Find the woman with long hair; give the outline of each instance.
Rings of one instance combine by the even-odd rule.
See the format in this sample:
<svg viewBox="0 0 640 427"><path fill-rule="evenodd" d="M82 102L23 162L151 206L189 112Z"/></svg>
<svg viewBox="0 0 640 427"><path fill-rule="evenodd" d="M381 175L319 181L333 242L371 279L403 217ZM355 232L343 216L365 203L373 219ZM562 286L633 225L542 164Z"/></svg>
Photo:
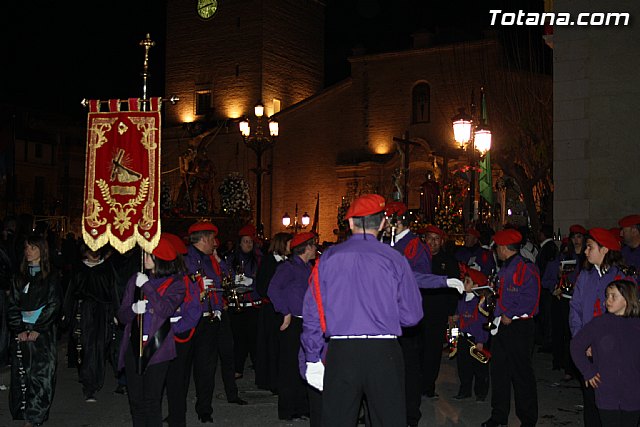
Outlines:
<svg viewBox="0 0 640 427"><path fill-rule="evenodd" d="M19 271L14 278L9 296L8 311L8 321L12 334L11 352L12 362L11 371L10 410L15 420L25 420L24 427L40 426L47 420L55 392L57 360L57 323L61 306L61 294L57 272L51 270L47 241L42 236L32 235L26 238L24 245L24 254Z"/></svg>
<svg viewBox="0 0 640 427"><path fill-rule="evenodd" d="M576 335L581 329L595 317L601 316L606 310L605 304L606 300L605 290L609 283L619 278L624 277L620 241L619 237L612 234L609 230L602 228L591 228L586 237L586 247L585 252L586 266L580 273L576 281L572 298L570 302L569 323L572 336ZM584 422L586 427L601 426L598 410L596 406L594 390L590 387L586 387L582 380L584 404Z"/></svg>
<svg viewBox="0 0 640 427"><path fill-rule="evenodd" d="M286 260L290 252L289 244L293 236L289 233L279 232L274 235L270 243L268 253L264 258L257 273L256 284L257 291L264 301L258 313L257 346L256 352L255 381L257 387L277 393L279 343L278 338L280 325L282 324L283 316L275 311L273 305L268 298L268 293L269 284L278 266Z"/></svg>
<svg viewBox="0 0 640 427"><path fill-rule="evenodd" d="M117 317L125 326L124 336L121 343L119 358L119 367L125 369L131 416L134 427L162 427L162 393L170 361L176 357L176 349L173 330L170 324L170 319L183 301L186 289L183 279L183 270L174 247L166 236L161 236L159 243L152 253L144 252L143 265L149 275L138 273L129 279Z"/></svg>

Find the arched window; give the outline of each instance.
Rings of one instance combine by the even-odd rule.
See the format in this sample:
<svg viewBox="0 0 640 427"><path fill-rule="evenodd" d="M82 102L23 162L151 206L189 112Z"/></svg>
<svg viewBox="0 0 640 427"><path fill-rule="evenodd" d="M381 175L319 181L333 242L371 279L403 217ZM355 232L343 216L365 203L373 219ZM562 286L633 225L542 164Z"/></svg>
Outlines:
<svg viewBox="0 0 640 427"><path fill-rule="evenodd" d="M412 89L412 123L426 123L430 122L430 86L426 83L419 83Z"/></svg>

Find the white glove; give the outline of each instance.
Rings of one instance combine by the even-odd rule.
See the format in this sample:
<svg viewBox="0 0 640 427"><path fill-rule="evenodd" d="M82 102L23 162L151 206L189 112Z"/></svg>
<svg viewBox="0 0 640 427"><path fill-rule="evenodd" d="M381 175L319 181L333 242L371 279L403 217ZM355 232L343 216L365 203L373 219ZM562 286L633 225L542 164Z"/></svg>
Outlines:
<svg viewBox="0 0 640 427"><path fill-rule="evenodd" d="M325 367L324 369L324 364L320 361L316 362L306 362L307 369L306 370L306 378L308 383L313 387L321 391L323 390L323 382Z"/></svg>
<svg viewBox="0 0 640 427"><path fill-rule="evenodd" d="M447 278L446 283L447 283L447 287L451 288L455 288L461 295L464 291L464 285L462 281L458 279L454 278Z"/></svg>
<svg viewBox="0 0 640 427"><path fill-rule="evenodd" d="M213 279L206 277L204 277L203 280L204 287L205 289L212 288L214 287L214 283Z"/></svg>
<svg viewBox="0 0 640 427"><path fill-rule="evenodd" d="M136 314L142 314L146 312L146 307L147 301L145 300L140 300L132 304L132 311Z"/></svg>
<svg viewBox="0 0 640 427"><path fill-rule="evenodd" d="M145 283L149 280L148 276L143 273L138 272L136 278L136 286L138 287L142 287L144 283Z"/></svg>
<svg viewBox="0 0 640 427"><path fill-rule="evenodd" d="M243 286L249 286L253 283L253 279L250 277L249 277L242 275L236 275L236 283Z"/></svg>

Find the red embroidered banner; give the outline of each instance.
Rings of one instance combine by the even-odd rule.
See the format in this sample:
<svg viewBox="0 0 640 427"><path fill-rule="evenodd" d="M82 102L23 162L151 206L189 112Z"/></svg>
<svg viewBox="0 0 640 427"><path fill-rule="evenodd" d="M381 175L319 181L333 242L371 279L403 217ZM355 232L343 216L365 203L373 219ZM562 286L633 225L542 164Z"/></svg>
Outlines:
<svg viewBox="0 0 640 427"><path fill-rule="evenodd" d="M84 241L92 250L96 250L108 243L121 253L128 251L138 243L144 251L150 252L156 247L160 237L160 136L161 120L160 116L161 98L151 98L147 111L139 111L140 99L128 99L129 111L120 112L120 100L108 100L109 112L100 112L101 101L90 100L88 113L83 222L82 228Z"/></svg>

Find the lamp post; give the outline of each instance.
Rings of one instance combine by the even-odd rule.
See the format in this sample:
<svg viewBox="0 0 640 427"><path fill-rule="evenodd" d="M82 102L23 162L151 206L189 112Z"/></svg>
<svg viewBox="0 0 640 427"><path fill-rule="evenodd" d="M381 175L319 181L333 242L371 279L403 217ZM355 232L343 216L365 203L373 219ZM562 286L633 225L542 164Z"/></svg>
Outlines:
<svg viewBox="0 0 640 427"><path fill-rule="evenodd" d="M291 222L291 218L286 211L282 218L282 223L285 228L289 229L293 229L293 233L297 233L298 230L306 228L310 223L310 217L306 211L302 216L299 224L298 219L298 206L296 202L295 209L295 213L293 223Z"/></svg>
<svg viewBox="0 0 640 427"><path fill-rule="evenodd" d="M243 119L239 124L239 128L246 146L256 153L256 167L251 169L256 175L256 227L260 236L263 232L263 226L261 217L262 193L262 175L270 170L262 168L262 154L273 147L279 132L278 122L274 119L270 119L264 116L264 105L260 102L254 106L255 119L253 119L253 127L248 118Z"/></svg>
<svg viewBox="0 0 640 427"><path fill-rule="evenodd" d="M463 150L466 147L468 154L471 168L470 185L470 194L471 206L470 221L478 221L478 199L476 193L476 179L477 181L476 167L477 163L476 150L478 151L480 157L484 156L491 148L491 132L486 125L486 114L484 102L484 89L481 87L481 96L483 104L483 110L480 118L475 116L476 108L473 91L472 89L470 109L471 109L471 115L466 114L465 108L459 108L459 113L452 118L452 122L455 140Z"/></svg>

